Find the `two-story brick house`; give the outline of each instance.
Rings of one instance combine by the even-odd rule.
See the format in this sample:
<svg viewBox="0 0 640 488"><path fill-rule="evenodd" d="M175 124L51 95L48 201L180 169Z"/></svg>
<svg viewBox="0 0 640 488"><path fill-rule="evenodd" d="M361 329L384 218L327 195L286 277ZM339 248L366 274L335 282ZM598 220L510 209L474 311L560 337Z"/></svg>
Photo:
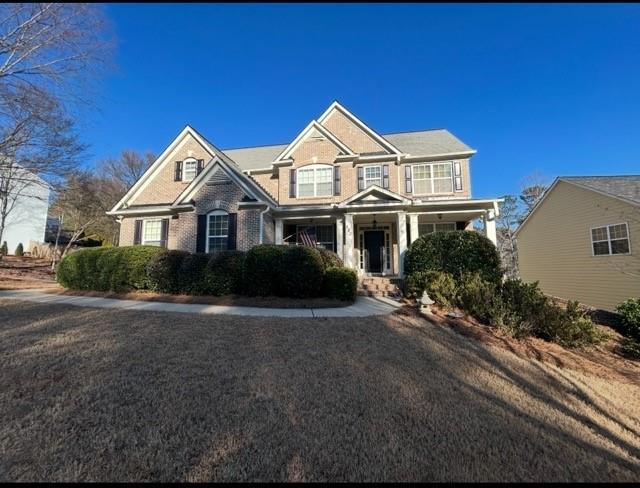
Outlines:
<svg viewBox="0 0 640 488"><path fill-rule="evenodd" d="M483 218L486 235L496 243L495 221L499 199L471 199L470 159L476 152L444 129L380 135L335 101L318 119L312 121L288 144L220 150L188 125L109 213L117 216L121 225L120 245L152 244L190 251L212 252L218 249L248 249L260 243L321 245L337 252L348 265L363 274L402 275L402 259L408 245L421 234L442 230L470 230L474 219Z"/></svg>

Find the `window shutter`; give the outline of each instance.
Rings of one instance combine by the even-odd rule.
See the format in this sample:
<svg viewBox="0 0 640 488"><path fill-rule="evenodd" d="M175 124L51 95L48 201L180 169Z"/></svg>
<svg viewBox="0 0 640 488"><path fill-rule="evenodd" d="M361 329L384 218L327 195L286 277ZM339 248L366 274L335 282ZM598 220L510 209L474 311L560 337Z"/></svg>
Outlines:
<svg viewBox="0 0 640 488"><path fill-rule="evenodd" d="M456 192L462 191L462 184L461 169L460 162L458 161L453 162L454 168L454 188Z"/></svg>
<svg viewBox="0 0 640 488"><path fill-rule="evenodd" d="M174 181L181 181L182 179L182 161L175 161L175 166Z"/></svg>
<svg viewBox="0 0 640 488"><path fill-rule="evenodd" d="M169 225L169 220L170 219L166 218L161 220L161 247L166 248L167 248L168 241Z"/></svg>
<svg viewBox="0 0 640 488"><path fill-rule="evenodd" d="M197 227L196 248L196 252L206 252L206 239L207 215L197 215Z"/></svg>
<svg viewBox="0 0 640 488"><path fill-rule="evenodd" d="M202 172L204 165L204 161L203 159L199 159L198 161L197 159L197 175L198 175Z"/></svg>
<svg viewBox="0 0 640 488"><path fill-rule="evenodd" d="M290 169L289 174L290 178L289 179L289 197L292 198L296 198L296 170L294 169Z"/></svg>
<svg viewBox="0 0 640 488"><path fill-rule="evenodd" d="M143 221L141 220L135 220L134 235L134 240L133 244L136 245L141 245L142 229Z"/></svg>
<svg viewBox="0 0 640 488"><path fill-rule="evenodd" d="M340 171L340 167L335 165L334 170L334 195L337 195L336 196L341 194L341 186Z"/></svg>
<svg viewBox="0 0 640 488"><path fill-rule="evenodd" d="M383 165L382 168L382 173L383 179L382 177L383 188L385 189L389 189L389 165Z"/></svg>
<svg viewBox="0 0 640 488"><path fill-rule="evenodd" d="M412 170L411 166L406 165L408 166L405 166L405 192L408 194L412 193Z"/></svg>
<svg viewBox="0 0 640 488"><path fill-rule="evenodd" d="M237 246L237 213L228 213L228 235L227 250L236 250Z"/></svg>
<svg viewBox="0 0 640 488"><path fill-rule="evenodd" d="M358 186L358 191L360 191L364 190L364 169L363 167L359 167L357 168Z"/></svg>

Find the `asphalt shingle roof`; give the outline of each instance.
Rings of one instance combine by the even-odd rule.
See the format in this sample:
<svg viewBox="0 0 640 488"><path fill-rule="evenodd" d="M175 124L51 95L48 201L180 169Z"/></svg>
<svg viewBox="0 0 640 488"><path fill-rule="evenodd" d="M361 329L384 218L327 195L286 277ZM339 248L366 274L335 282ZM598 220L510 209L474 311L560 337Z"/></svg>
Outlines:
<svg viewBox="0 0 640 488"><path fill-rule="evenodd" d="M472 151L473 150L445 129L435 129L422 131L381 134L386 140L403 152L416 156L430 156L438 154L456 153ZM269 167L272 162L289 144L272 145L223 150L225 154L232 159L244 170L256 169Z"/></svg>
<svg viewBox="0 0 640 488"><path fill-rule="evenodd" d="M567 176L559 177L560 180L565 180L571 182L617 197L622 198L640 204L640 175L622 175L618 176Z"/></svg>

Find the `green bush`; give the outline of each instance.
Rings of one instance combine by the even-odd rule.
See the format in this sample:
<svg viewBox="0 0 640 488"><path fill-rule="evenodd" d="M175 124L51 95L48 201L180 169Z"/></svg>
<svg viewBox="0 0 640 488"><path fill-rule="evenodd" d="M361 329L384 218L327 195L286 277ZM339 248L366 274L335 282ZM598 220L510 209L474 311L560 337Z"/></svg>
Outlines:
<svg viewBox="0 0 640 488"><path fill-rule="evenodd" d="M7 254L8 256L8 248L7 243L5 240L2 244L2 245L0 248L0 255L6 256Z"/></svg>
<svg viewBox="0 0 640 488"><path fill-rule="evenodd" d="M458 283L457 290L457 306L481 322L501 327L504 323L505 309L500 292L500 287L493 282L483 280L480 273L468 273L462 276Z"/></svg>
<svg viewBox="0 0 640 488"><path fill-rule="evenodd" d="M84 249L69 254L58 264L56 276L59 283L68 288L83 290L112 291L120 292L135 289L145 289L150 287L146 272L147 266L153 257L163 250L154 246L129 246L127 247L103 247Z"/></svg>
<svg viewBox="0 0 640 488"><path fill-rule="evenodd" d="M355 301L357 290L357 274L354 270L342 267L329 267L326 271L323 288L324 296L345 301Z"/></svg>
<svg viewBox="0 0 640 488"><path fill-rule="evenodd" d="M622 354L630 358L640 360L640 341L626 336L623 340L620 347Z"/></svg>
<svg viewBox="0 0 640 488"><path fill-rule="evenodd" d="M325 273L325 267L320 253L317 248L302 246L286 246L283 251L281 264L279 286L275 293L285 297L303 298L319 296L321 292L323 283L323 277Z"/></svg>
<svg viewBox="0 0 640 488"><path fill-rule="evenodd" d="M499 254L495 246L489 239L477 232L465 231L450 231L448 232L437 232L421 236L407 250L404 262L406 275L410 275L416 272L433 270L450 273L457 282L467 273L479 273L482 279L496 283L501 281L502 273Z"/></svg>
<svg viewBox="0 0 640 488"><path fill-rule="evenodd" d="M446 307L452 307L456 305L457 291L457 286L454 279L450 274L439 271L426 271L422 272L414 272L405 279L405 294L409 297L420 297L425 290L426 290L430 298L440 305Z"/></svg>
<svg viewBox="0 0 640 488"><path fill-rule="evenodd" d="M245 294L251 296L265 296L278 294L280 287L280 277L283 271L282 265L284 249L285 246L280 246L267 244L264 244L253 247L246 253L244 269L245 272L243 281Z"/></svg>
<svg viewBox="0 0 640 488"><path fill-rule="evenodd" d="M243 281L245 253L240 251L220 251L211 256L206 266L204 276L204 285L205 293L218 296L235 293L239 293L243 292Z"/></svg>
<svg viewBox="0 0 640 488"><path fill-rule="evenodd" d="M149 281L152 290L164 293L179 293L181 284L179 276L179 271L183 261L190 253L185 251L171 250L162 250L164 251L154 256L147 265L147 274Z"/></svg>
<svg viewBox="0 0 640 488"><path fill-rule="evenodd" d="M338 255L334 252L326 249L322 247L318 247L317 249L320 253L324 266L325 270L332 267L342 267L344 266L343 262Z"/></svg>
<svg viewBox="0 0 640 488"><path fill-rule="evenodd" d="M22 257L24 254L23 244L21 243L19 243L16 248L15 252L15 256Z"/></svg>
<svg viewBox="0 0 640 488"><path fill-rule="evenodd" d="M548 298L539 288L537 282L527 284L519 280L512 279L504 282L501 288L497 290L503 305L503 312L501 328L511 335L521 338L531 335L539 335L550 318L550 303Z"/></svg>
<svg viewBox="0 0 640 488"><path fill-rule="evenodd" d="M552 302L550 303L546 321L535 335L542 338L559 344L563 346L572 348L577 347L583 347L597 344L609 338L608 334L603 332L586 316L586 312L581 310L577 301L568 302L564 310Z"/></svg>
<svg viewBox="0 0 640 488"><path fill-rule="evenodd" d="M178 286L181 293L193 295L200 295L207 294L205 278L206 267L212 255L204 253L194 253L185 256L178 269Z"/></svg>
<svg viewBox="0 0 640 488"><path fill-rule="evenodd" d="M621 316L621 320L625 334L637 340L640 340L640 298L633 299L631 298L626 300L617 306L616 311Z"/></svg>

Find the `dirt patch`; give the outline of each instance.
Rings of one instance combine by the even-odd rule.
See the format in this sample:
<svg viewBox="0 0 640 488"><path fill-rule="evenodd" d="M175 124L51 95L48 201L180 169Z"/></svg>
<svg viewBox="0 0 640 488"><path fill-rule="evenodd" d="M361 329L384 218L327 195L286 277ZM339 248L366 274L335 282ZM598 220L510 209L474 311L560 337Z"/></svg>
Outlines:
<svg viewBox="0 0 640 488"><path fill-rule="evenodd" d="M600 345L583 349L567 349L557 344L548 342L538 338L530 337L522 339L516 339L503 334L498 330L479 323L471 317L467 316L460 318L447 317L444 311L434 308L434 313L428 318L419 313L415 307L405 307L400 313L426 320L436 325L447 327L462 335L492 346L507 350L521 358L532 359L559 367L579 371L602 378L635 383L640 384L640 361L624 358L619 352L620 343L623 337L613 329L601 324L597 325L611 335L610 340Z"/></svg>
<svg viewBox="0 0 640 488"><path fill-rule="evenodd" d="M96 297L120 299L188 304L198 304L271 308L332 308L349 306L354 302L325 298L309 298L305 299L274 297L250 297L238 295L210 296L176 295L157 293L149 291L135 291L122 293L75 290L59 289L49 292L62 295Z"/></svg>
<svg viewBox="0 0 640 488"><path fill-rule="evenodd" d="M46 260L29 257L4 256L0 261L0 289L50 288L61 288L55 281L55 275L51 269L51 262Z"/></svg>

